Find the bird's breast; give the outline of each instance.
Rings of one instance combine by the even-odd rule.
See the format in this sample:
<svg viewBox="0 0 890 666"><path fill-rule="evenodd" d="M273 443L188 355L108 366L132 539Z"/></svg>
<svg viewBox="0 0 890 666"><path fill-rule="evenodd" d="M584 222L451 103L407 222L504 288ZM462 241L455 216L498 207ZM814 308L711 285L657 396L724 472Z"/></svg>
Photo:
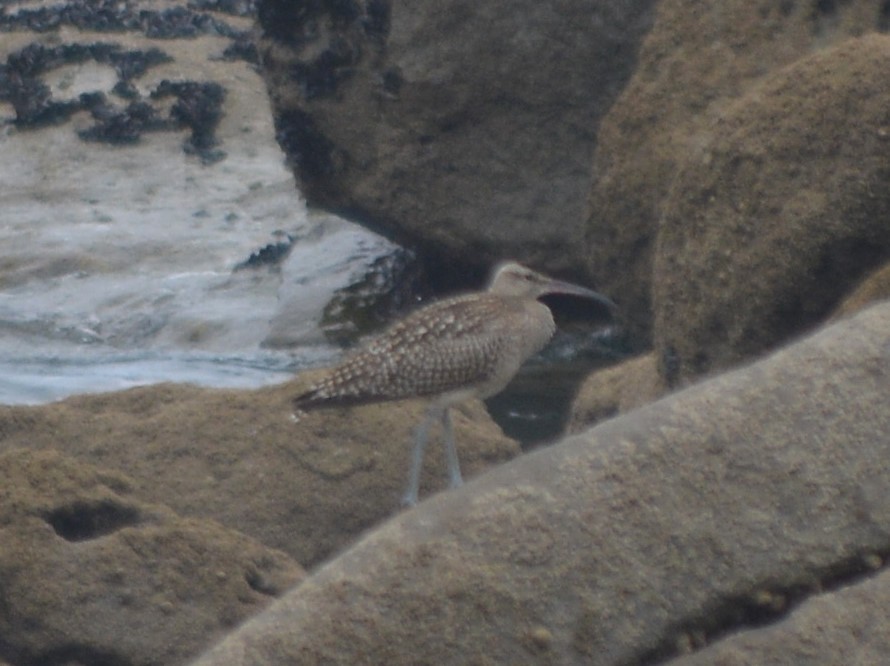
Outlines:
<svg viewBox="0 0 890 666"><path fill-rule="evenodd" d="M517 301L514 311L496 333L492 333L489 339L492 345L496 350L491 354L492 364L486 380L478 390L479 396L485 398L496 394L502 390L516 374L523 363L546 346L555 332L555 324L549 308L536 301Z"/></svg>
<svg viewBox="0 0 890 666"><path fill-rule="evenodd" d="M525 303L525 314L523 322L523 330L519 344L524 361L540 351L547 345L554 335L556 328L551 310L545 305L535 300Z"/></svg>

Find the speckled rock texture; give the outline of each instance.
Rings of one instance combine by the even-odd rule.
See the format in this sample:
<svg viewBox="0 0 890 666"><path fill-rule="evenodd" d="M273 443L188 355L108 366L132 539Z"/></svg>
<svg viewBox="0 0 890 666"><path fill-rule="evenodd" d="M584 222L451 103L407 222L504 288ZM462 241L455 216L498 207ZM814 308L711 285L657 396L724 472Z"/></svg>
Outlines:
<svg viewBox="0 0 890 666"><path fill-rule="evenodd" d="M883 75L890 67L890 36L871 34L817 52L775 72L722 111L697 146L681 160L674 183L664 203L654 266L655 345L662 376L670 387L734 365L826 320L840 301L870 273L890 258L890 192L886 186L890 167L890 81Z"/></svg>
<svg viewBox="0 0 890 666"><path fill-rule="evenodd" d="M291 399L309 384L312 373L293 382L256 391L203 389L184 385L160 385L107 394L76 397L41 407L0 407L0 451L16 447L55 448L82 460L123 472L131 478L135 497L165 504L186 516L209 518L290 554L304 566L311 567L353 541L359 534L397 511L408 476L413 427L421 421L424 404L408 402L314 412L293 422ZM504 436L478 402L453 410L456 443L465 475L470 477L496 462L502 462L518 454L518 444ZM438 431L434 428L421 489L426 492L446 487L446 472Z"/></svg>
<svg viewBox="0 0 890 666"><path fill-rule="evenodd" d="M883 585L874 572L890 553L890 319L890 304L874 306L748 367L716 377L503 466L456 491L442 495L387 523L237 630L195 663L202 665L361 663L655 664L747 628L753 633L778 630L787 608L796 604L825 603L813 598L823 590L845 584ZM871 633L868 645L887 640L890 624L867 615L855 623L857 633ZM849 637L830 632L813 635L828 651L849 643ZM842 606L829 609L839 620Z"/></svg>
<svg viewBox="0 0 890 666"><path fill-rule="evenodd" d="M164 506L146 503L135 498L132 481L123 475L84 464L53 451L36 452L18 449L0 454L0 587L3 591L0 607L0 653L18 666L42 664L98 664L131 665L180 664L303 578L303 570L292 558L211 521L182 518Z"/></svg>
<svg viewBox="0 0 890 666"><path fill-rule="evenodd" d="M652 292L659 289L659 319L672 306L695 327L708 328L702 317L687 314L685 301L673 306L661 282L686 280L708 302L727 287L720 273L719 253L762 257L762 263L796 257L794 271L744 275L762 288L758 307L768 291L782 299L769 305L787 312L763 312L763 335L773 343L811 324L860 278L881 242L863 224L868 209L878 214L883 204L881 158L886 122L878 110L886 107L887 78L866 73L886 69L881 42L866 35L890 29L890 11L874 1L757 3L739 0L695 2L663 0L657 4L653 26L643 42L634 74L600 125L586 220L588 271L593 283L619 301L634 337L642 344L653 337ZM674 238L701 236L686 255L691 261L706 241L714 247L698 269L694 263L683 275L653 268L662 220ZM810 265L792 253L801 236L789 234L791 228L812 239L806 244L815 257ZM743 289L725 295L736 308L747 309ZM818 54L849 39L862 38L838 52ZM853 265L854 271L837 281L839 263ZM834 221L822 230L832 215L852 217ZM722 321L712 335L720 342ZM662 254L677 246L662 243ZM804 296L814 282L817 294ZM847 235L836 233L846 224Z"/></svg>
<svg viewBox="0 0 890 666"><path fill-rule="evenodd" d="M296 5L288 0L262 0L259 13L263 37L260 51L282 143L309 204L357 213L368 224L417 248L479 265L497 258L512 258L560 273L583 265L582 218L598 119L607 111L633 69L638 43L650 23L652 0L471 3L447 0L432 4L391 0L332 0Z"/></svg>
<svg viewBox="0 0 890 666"><path fill-rule="evenodd" d="M653 28L644 40L634 75L600 126L588 213L589 270L593 280L621 303L620 315L634 347L655 346L655 368L642 395L652 397L760 356L838 316L844 316L889 295L881 269L890 257L890 227L885 223L890 205L885 189L890 131L885 112L890 91L882 74L890 57L890 13L870 2L755 4L734 1L691 4L666 0L658 4ZM571 427L575 431L640 403L634 398L619 406L615 391L634 392L640 385L639 366L632 363L593 375L574 405Z"/></svg>
<svg viewBox="0 0 890 666"><path fill-rule="evenodd" d="M629 411L657 399L664 391L664 387L660 384L655 354L648 353L592 373L581 383L574 398L566 431L570 433L576 433L604 420Z"/></svg>

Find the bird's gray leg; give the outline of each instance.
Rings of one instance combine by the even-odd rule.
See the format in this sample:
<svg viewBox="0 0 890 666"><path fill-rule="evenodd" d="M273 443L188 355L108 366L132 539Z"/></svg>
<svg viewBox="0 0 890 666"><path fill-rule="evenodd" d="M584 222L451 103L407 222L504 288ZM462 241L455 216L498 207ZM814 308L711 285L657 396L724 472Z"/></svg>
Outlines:
<svg viewBox="0 0 890 666"><path fill-rule="evenodd" d="M427 410L424 419L416 431L408 487L402 499L402 505L408 507L416 505L418 498L421 468L429 435L429 430L433 423L440 415L440 408L432 407Z"/></svg>
<svg viewBox="0 0 890 666"><path fill-rule="evenodd" d="M443 411L442 417L444 448L447 465L449 480L449 488L455 488L460 487L463 483L455 443L452 423L450 415L450 409L446 407Z"/></svg>

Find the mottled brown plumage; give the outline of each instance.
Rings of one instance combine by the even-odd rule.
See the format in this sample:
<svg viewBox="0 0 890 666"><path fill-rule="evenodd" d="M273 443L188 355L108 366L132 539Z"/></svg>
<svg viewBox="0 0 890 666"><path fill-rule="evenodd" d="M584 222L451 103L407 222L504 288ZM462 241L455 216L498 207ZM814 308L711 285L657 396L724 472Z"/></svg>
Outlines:
<svg viewBox="0 0 890 666"><path fill-rule="evenodd" d="M357 404L445 394L455 391L471 390L482 399L495 394L506 384L524 359L540 350L552 336L555 328L549 309L538 301L483 293L461 296L442 301L417 311L395 324L382 335L348 356L308 392L297 398L296 405L304 410L319 406Z"/></svg>
<svg viewBox="0 0 890 666"><path fill-rule="evenodd" d="M516 373L523 362L543 348L556 330L550 309L536 299L547 293L566 293L594 299L612 308L612 302L593 291L552 279L514 263L505 263L497 269L487 291L459 296L431 304L414 312L345 358L307 391L294 399L294 407L301 412L321 407L360 404L427 396L433 399L426 418L418 431L409 489L403 501L408 505L416 502L420 467L429 427L434 420L441 417L446 435L446 450L452 487L460 485L461 477L451 434L449 407L470 397L487 398L501 391Z"/></svg>

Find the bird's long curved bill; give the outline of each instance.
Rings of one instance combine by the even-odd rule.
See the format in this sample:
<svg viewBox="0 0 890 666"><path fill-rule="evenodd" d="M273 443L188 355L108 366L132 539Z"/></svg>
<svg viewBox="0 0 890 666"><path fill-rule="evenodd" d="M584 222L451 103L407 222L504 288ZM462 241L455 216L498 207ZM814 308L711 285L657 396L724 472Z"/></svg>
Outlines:
<svg viewBox="0 0 890 666"><path fill-rule="evenodd" d="M589 299L602 305L612 311L617 309L617 305L608 297L596 291L574 284L557 280L552 280L549 284L547 293L576 296Z"/></svg>

